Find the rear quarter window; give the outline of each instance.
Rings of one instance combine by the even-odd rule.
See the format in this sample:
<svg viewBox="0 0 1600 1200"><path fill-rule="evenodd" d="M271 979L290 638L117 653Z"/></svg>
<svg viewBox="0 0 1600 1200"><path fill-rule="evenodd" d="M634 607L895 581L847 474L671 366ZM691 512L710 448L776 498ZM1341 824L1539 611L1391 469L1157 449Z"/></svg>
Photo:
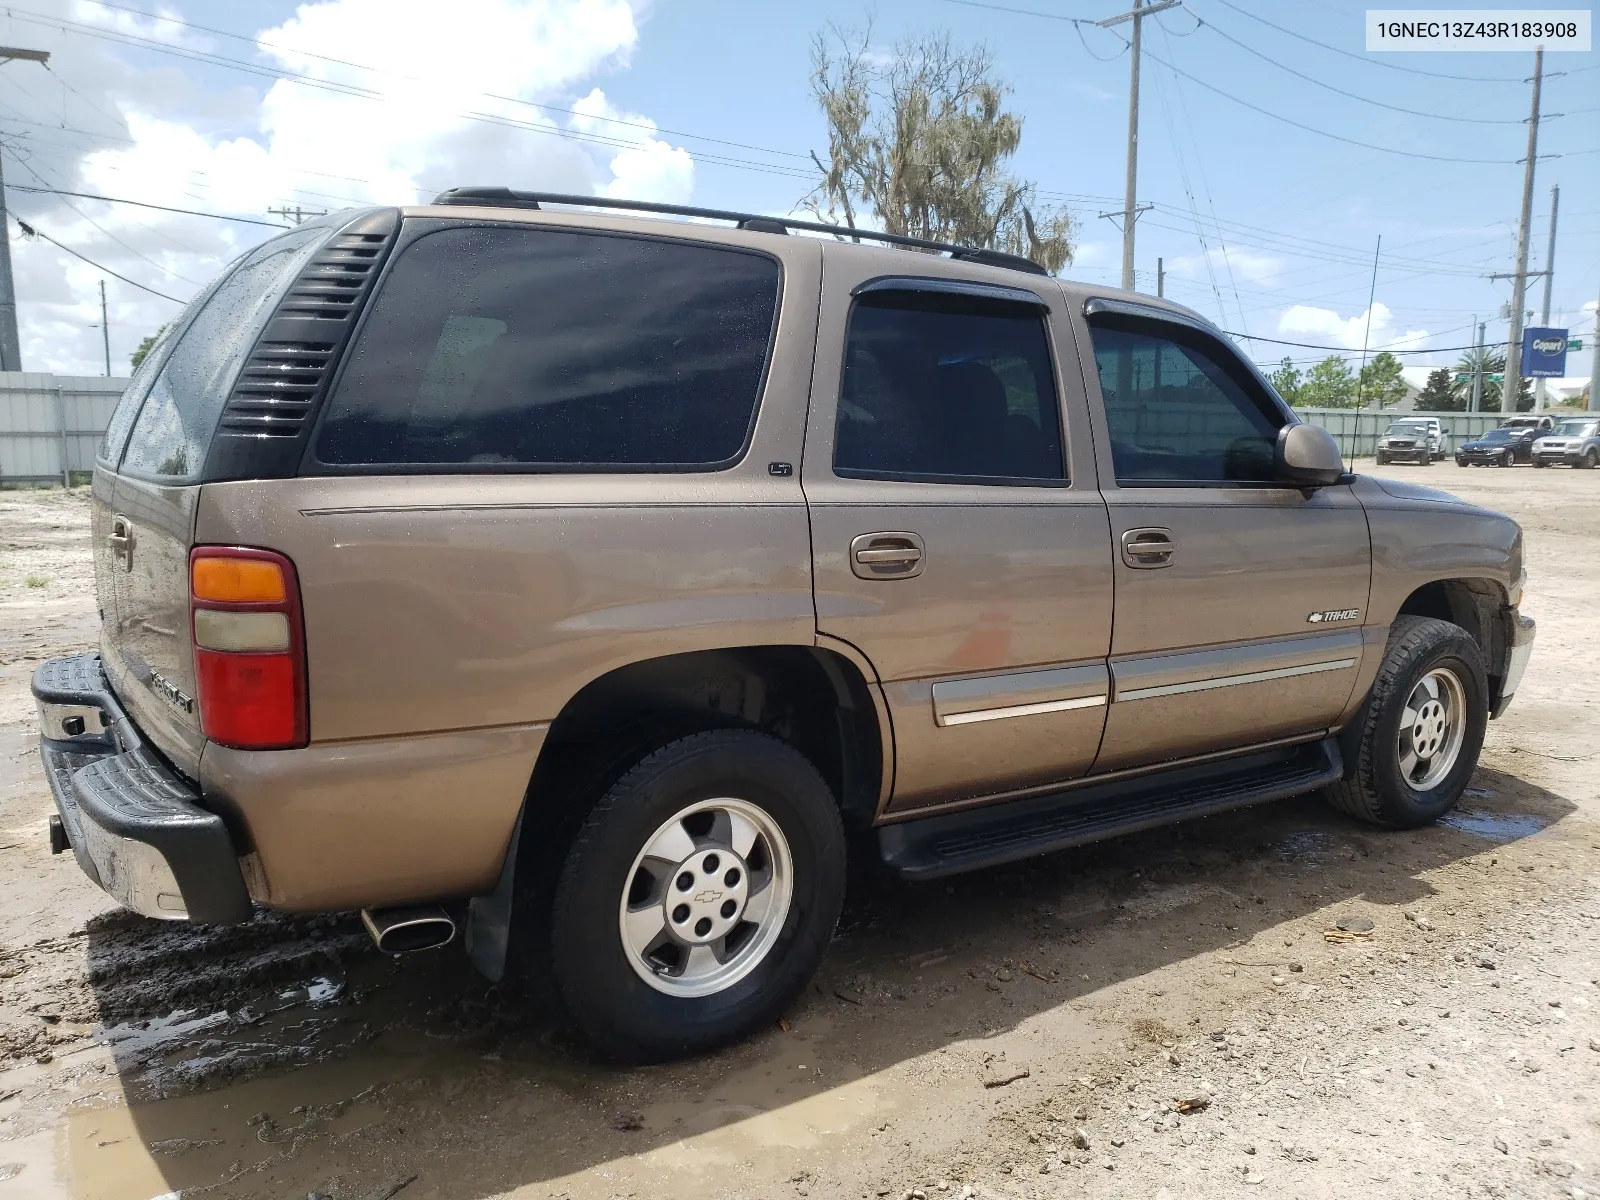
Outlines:
<svg viewBox="0 0 1600 1200"><path fill-rule="evenodd" d="M327 235L326 228L313 227L284 234L250 251L213 290L166 355L137 415L122 460L122 470L172 483L190 482L197 478L232 383L274 307Z"/></svg>
<svg viewBox="0 0 1600 1200"><path fill-rule="evenodd" d="M426 467L464 470L715 469L739 458L753 423L777 312L780 277L778 263L761 253L623 235L507 226L471 226L426 233L404 250L391 269L356 340L317 437L314 457L324 465L349 468Z"/></svg>

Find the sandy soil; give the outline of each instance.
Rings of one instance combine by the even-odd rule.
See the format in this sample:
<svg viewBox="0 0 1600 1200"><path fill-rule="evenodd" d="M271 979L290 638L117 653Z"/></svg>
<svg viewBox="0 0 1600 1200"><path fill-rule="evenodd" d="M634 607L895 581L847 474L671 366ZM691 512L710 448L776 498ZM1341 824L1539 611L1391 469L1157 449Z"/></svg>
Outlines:
<svg viewBox="0 0 1600 1200"><path fill-rule="evenodd" d="M270 919L223 931L160 925L114 911L67 857L50 857L43 829L51 805L38 765L26 679L36 659L92 644L95 620L83 493L0 493L0 1197L310 1196L363 1200L491 1197L941 1197L1600 1197L1600 726L1599 722L1600 474L1466 469L1385 468L1512 513L1527 529L1531 583L1525 609L1540 621L1540 641L1515 706L1495 725L1464 806L1436 828L1396 835L1360 827L1307 797L933 885L862 879L818 982L775 1029L713 1057L644 1071L596 1067L516 1001L472 976L457 948L387 961L348 918ZM1323 933L1350 915L1373 922L1371 941L1330 943Z"/></svg>

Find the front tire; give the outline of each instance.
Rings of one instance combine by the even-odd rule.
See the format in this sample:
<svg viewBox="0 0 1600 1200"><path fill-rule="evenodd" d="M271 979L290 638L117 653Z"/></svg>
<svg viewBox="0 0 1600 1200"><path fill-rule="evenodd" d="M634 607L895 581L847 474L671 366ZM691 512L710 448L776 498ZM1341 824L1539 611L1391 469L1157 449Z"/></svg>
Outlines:
<svg viewBox="0 0 1600 1200"><path fill-rule="evenodd" d="M1475 767L1482 747L1488 715L1488 689L1482 651L1461 627L1436 619L1402 616L1393 625L1384 659L1356 725L1341 738L1347 755L1347 778L1325 790L1326 797L1337 809L1372 824L1395 829L1416 828L1433 822L1455 806Z"/></svg>
<svg viewBox="0 0 1600 1200"><path fill-rule="evenodd" d="M1375 455L1375 465L1380 466L1387 465L1389 460L1384 454L1380 453Z"/></svg>
<svg viewBox="0 0 1600 1200"><path fill-rule="evenodd" d="M1502 453L1498 465L1503 468L1509 468L1513 466L1514 460L1514 453L1509 450Z"/></svg>
<svg viewBox="0 0 1600 1200"><path fill-rule="evenodd" d="M808 759L775 737L749 730L716 730L678 739L653 752L622 776L589 815L566 856L550 911L551 964L557 995L574 1025L605 1056L627 1062L657 1061L700 1053L773 1023L806 984L821 962L840 912L845 888L846 844L837 804L826 782Z"/></svg>
<svg viewBox="0 0 1600 1200"><path fill-rule="evenodd" d="M1582 469L1594 469L1600 462L1600 452L1591 447L1580 459L1578 465Z"/></svg>

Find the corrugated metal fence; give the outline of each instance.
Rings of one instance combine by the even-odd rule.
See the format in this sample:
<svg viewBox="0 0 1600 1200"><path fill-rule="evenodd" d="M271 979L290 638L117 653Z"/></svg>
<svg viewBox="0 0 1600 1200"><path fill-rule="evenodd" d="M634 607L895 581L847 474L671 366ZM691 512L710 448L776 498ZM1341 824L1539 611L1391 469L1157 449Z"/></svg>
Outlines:
<svg viewBox="0 0 1600 1200"><path fill-rule="evenodd" d="M1306 408L1294 410L1304 421L1324 427L1336 437L1346 457L1369 457L1373 455L1377 440L1394 420L1417 416L1435 417L1439 419L1448 439L1447 446L1452 450L1463 442L1498 426L1502 415L1498 413L1399 413L1388 411L1322 408Z"/></svg>
<svg viewBox="0 0 1600 1200"><path fill-rule="evenodd" d="M116 377L81 377L25 372L0 372L0 484L67 482L71 474L92 472L97 445L128 379Z"/></svg>

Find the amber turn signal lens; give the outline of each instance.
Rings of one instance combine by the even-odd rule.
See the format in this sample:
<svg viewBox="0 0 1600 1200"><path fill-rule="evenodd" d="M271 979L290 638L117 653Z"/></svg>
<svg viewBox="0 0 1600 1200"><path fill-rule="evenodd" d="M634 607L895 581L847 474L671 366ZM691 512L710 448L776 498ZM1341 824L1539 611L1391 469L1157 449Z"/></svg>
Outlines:
<svg viewBox="0 0 1600 1200"><path fill-rule="evenodd" d="M194 600L239 603L283 603L286 598L286 586L282 568L275 562L241 558L216 558L196 557L192 563L192 591Z"/></svg>

